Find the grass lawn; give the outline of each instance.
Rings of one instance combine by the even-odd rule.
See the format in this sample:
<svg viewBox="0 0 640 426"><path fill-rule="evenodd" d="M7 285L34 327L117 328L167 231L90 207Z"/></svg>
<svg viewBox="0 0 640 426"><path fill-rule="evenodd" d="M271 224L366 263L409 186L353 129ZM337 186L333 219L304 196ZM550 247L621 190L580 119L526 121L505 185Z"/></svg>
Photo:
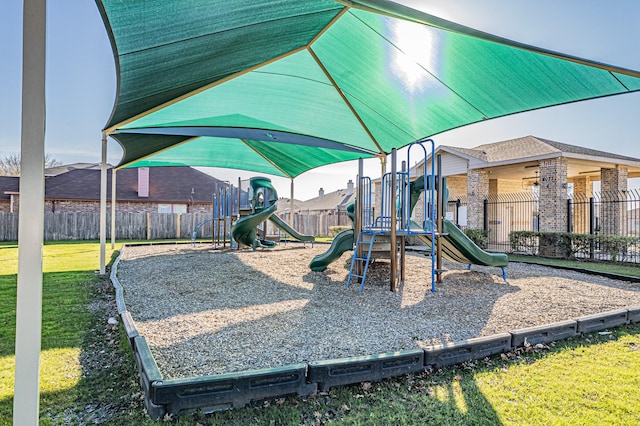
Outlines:
<svg viewBox="0 0 640 426"><path fill-rule="evenodd" d="M116 315L112 289L109 282L97 276L99 245L95 243L49 243L44 247L43 322L41 365L41 425L81 424L148 425L172 423L186 425L245 424L308 425L334 424L349 425L374 424L466 424L473 425L512 424L640 424L640 405L637 401L640 379L640 324L621 327L608 334L593 333L538 349L520 349L515 352L450 368L386 380L380 383L366 383L339 388L307 398L288 397L256 402L247 408L204 415L195 413L164 421L151 421L145 416L133 361L121 328L107 324L108 317ZM11 425L12 418L17 250L15 245L0 243L0 425Z"/></svg>
<svg viewBox="0 0 640 426"><path fill-rule="evenodd" d="M594 271L624 275L636 277L640 277L640 267L637 265L623 265L610 262L604 262L572 261L568 260L544 258L530 256L518 255L509 254L509 261L519 261L552 266L571 267Z"/></svg>

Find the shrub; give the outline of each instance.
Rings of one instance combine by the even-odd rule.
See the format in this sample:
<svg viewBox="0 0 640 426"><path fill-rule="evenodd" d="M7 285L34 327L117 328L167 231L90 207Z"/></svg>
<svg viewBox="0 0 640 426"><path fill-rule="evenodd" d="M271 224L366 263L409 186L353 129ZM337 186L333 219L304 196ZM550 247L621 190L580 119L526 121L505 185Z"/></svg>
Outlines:
<svg viewBox="0 0 640 426"><path fill-rule="evenodd" d="M630 251L640 248L640 238L615 235L601 235L524 231L512 231L509 236L512 251L533 255L541 255L573 260L590 258L595 251L608 253L611 262L625 262Z"/></svg>
<svg viewBox="0 0 640 426"><path fill-rule="evenodd" d="M526 254L531 255L538 255L539 241L540 233L533 231L514 231L509 234L511 249L513 252Z"/></svg>
<svg viewBox="0 0 640 426"><path fill-rule="evenodd" d="M331 234L334 238L336 235L344 230L353 228L350 226L330 226L329 229L331 233Z"/></svg>
<svg viewBox="0 0 640 426"><path fill-rule="evenodd" d="M488 246L488 232L484 230L478 229L465 229L463 232L478 246L483 249L486 249Z"/></svg>

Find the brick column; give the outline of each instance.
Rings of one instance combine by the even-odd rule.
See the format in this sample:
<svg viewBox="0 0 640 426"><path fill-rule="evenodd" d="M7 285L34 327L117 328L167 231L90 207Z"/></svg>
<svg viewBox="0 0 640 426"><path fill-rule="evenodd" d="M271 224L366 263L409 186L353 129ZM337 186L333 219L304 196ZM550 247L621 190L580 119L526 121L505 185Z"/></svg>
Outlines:
<svg viewBox="0 0 640 426"><path fill-rule="evenodd" d="M589 176L578 177L573 178L573 186L574 190L573 203L574 201L573 230L574 233L580 233L584 234L589 233L590 228L589 205L590 199L593 195L593 185Z"/></svg>
<svg viewBox="0 0 640 426"><path fill-rule="evenodd" d="M484 170L477 170L473 169L468 171L467 178L467 225L469 229L484 229L484 200L488 198L489 192L489 183L488 172Z"/></svg>
<svg viewBox="0 0 640 426"><path fill-rule="evenodd" d="M601 231L603 234L620 235L626 235L627 221L626 198L628 169L624 167L601 169Z"/></svg>
<svg viewBox="0 0 640 426"><path fill-rule="evenodd" d="M567 232L567 160L563 158L546 159L540 162L539 210L540 218L540 231L545 232ZM549 240L541 237L539 251L541 256L557 257L562 256L555 244L553 238Z"/></svg>
<svg viewBox="0 0 640 426"><path fill-rule="evenodd" d="M540 162L540 196L539 200L540 222L540 231L545 232L566 232L567 228L567 160L562 158L547 159Z"/></svg>

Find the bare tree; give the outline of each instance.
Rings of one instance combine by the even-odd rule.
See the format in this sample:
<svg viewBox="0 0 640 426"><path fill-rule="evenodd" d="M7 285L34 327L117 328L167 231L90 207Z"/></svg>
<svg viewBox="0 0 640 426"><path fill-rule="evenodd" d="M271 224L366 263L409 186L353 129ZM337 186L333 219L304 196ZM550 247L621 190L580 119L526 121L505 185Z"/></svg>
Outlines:
<svg viewBox="0 0 640 426"><path fill-rule="evenodd" d="M12 153L0 159L0 176L20 176L20 168L21 158L19 154ZM58 166L63 164L54 158L48 152L45 155L44 167L47 168Z"/></svg>

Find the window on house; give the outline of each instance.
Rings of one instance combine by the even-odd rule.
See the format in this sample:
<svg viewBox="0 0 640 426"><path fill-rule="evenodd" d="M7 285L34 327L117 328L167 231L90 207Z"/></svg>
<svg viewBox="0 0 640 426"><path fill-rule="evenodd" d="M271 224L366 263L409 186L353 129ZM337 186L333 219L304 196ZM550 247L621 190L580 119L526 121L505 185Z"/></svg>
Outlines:
<svg viewBox="0 0 640 426"><path fill-rule="evenodd" d="M158 204L158 213L179 213L177 214L187 213L187 205L185 204Z"/></svg>

